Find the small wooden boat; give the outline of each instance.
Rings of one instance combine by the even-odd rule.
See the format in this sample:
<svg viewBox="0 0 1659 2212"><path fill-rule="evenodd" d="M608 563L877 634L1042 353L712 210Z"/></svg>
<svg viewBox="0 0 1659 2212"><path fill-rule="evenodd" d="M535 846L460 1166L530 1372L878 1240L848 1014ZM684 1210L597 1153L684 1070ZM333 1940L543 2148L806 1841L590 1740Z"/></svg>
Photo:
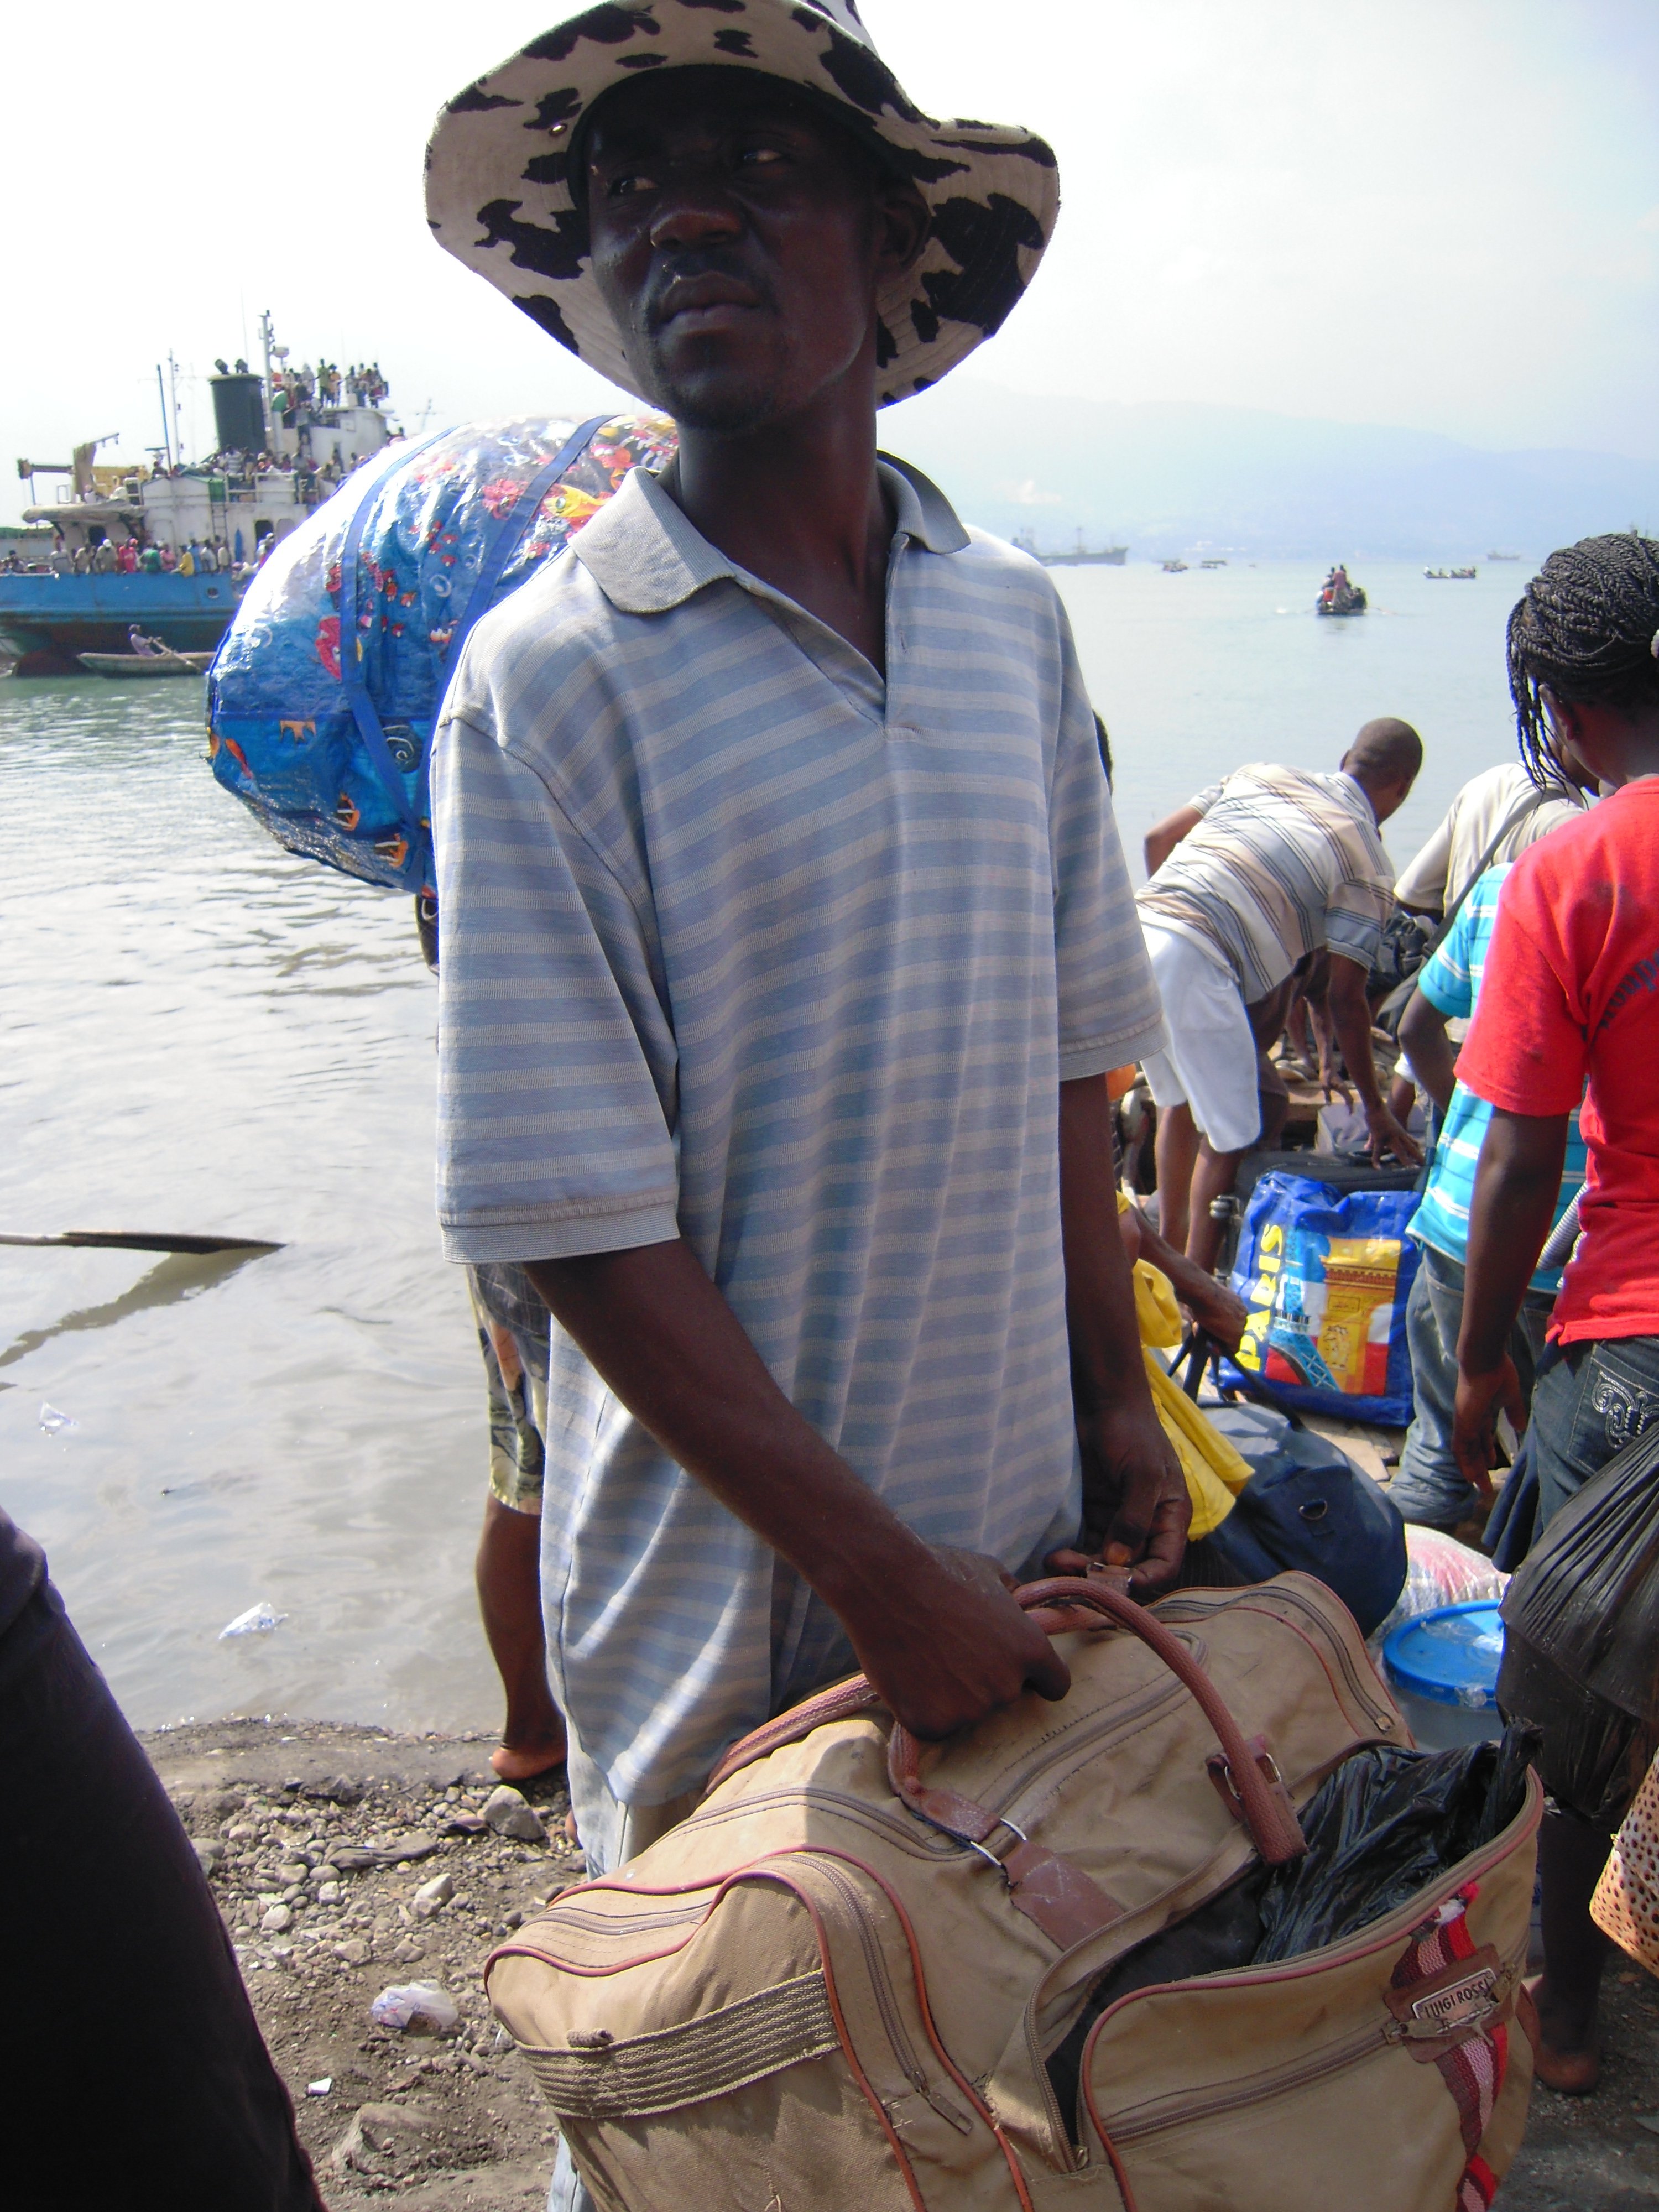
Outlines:
<svg viewBox="0 0 1659 2212"><path fill-rule="evenodd" d="M1368 607L1367 596L1363 587L1353 585L1328 581L1322 590L1316 602L1316 612L1320 617L1331 618L1355 617L1365 614Z"/></svg>
<svg viewBox="0 0 1659 2212"><path fill-rule="evenodd" d="M150 654L82 653L76 656L82 666L93 674L120 679L198 675L204 672L215 657L211 652L179 653L167 649Z"/></svg>
<svg viewBox="0 0 1659 2212"><path fill-rule="evenodd" d="M1165 574L1177 574L1187 573L1188 565L1181 558L1162 560L1161 566Z"/></svg>
<svg viewBox="0 0 1659 2212"><path fill-rule="evenodd" d="M1478 572L1474 566L1449 568L1425 568L1424 574L1425 578L1431 580L1465 580L1476 579Z"/></svg>

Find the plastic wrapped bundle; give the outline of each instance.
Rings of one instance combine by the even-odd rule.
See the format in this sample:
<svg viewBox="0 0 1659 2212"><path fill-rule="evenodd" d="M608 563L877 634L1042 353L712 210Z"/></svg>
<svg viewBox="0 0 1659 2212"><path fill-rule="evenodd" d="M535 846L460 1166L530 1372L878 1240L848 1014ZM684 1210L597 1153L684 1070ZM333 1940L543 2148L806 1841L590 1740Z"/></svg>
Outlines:
<svg viewBox="0 0 1659 2212"><path fill-rule="evenodd" d="M364 466L273 552L251 585L210 672L210 757L218 781L246 803L283 846L370 883L411 892L432 888L426 762L442 693L471 625L563 548L637 465L659 468L675 452L674 426L662 416L640 411L583 423L538 418L453 429L417 444L396 444Z"/></svg>

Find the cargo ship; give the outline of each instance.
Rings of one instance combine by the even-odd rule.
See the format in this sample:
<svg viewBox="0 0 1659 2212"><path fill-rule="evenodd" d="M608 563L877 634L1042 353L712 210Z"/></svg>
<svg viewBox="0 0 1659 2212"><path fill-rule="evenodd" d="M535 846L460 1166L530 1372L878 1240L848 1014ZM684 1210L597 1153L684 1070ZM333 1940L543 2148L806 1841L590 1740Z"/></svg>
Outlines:
<svg viewBox="0 0 1659 2212"><path fill-rule="evenodd" d="M1112 544L1095 549L1085 548L1082 531L1078 532L1076 546L1073 549L1045 551L1036 548L1032 533L1028 531L1016 534L1012 543L1047 567L1079 565L1125 565L1128 548L1125 545Z"/></svg>
<svg viewBox="0 0 1659 2212"><path fill-rule="evenodd" d="M99 438L76 447L68 464L19 460L20 477L66 477L57 500L26 507L26 524L51 526L53 544L46 557L0 568L0 656L20 675L76 673L81 653L126 653L134 629L176 653L211 652L228 627L246 581L272 544L287 536L354 468L400 434L385 404L388 392L378 374L288 368L289 349L276 344L269 314L261 319L264 373L222 362L210 381L216 444L212 456L191 464L182 460L163 390L164 444L153 449L154 466L126 468L98 465ZM214 548L214 566L185 573L156 566L162 548L177 553L191 545Z"/></svg>

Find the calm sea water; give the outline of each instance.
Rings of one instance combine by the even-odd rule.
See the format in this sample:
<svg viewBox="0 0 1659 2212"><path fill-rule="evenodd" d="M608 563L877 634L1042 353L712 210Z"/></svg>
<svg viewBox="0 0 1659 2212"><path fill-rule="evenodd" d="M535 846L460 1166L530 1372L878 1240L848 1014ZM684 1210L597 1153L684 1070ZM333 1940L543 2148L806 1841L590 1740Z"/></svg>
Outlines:
<svg viewBox="0 0 1659 2212"><path fill-rule="evenodd" d="M77 1623L136 1722L282 1711L415 1727L494 1726L500 1709L471 1586L486 1459L481 1371L460 1274L441 1261L431 1205L434 989L416 953L410 904L285 856L214 783L204 764L197 684L0 681L0 1229L135 1228L237 1232L283 1240L283 1251L240 1264L0 1248L0 1503L44 1542ZM1228 768L1260 757L1329 768L1363 720L1397 713L1420 728L1429 759L1418 793L1387 833L1396 861L1408 858L1462 781L1512 747L1503 673L1503 620L1529 567L1486 568L1474 583L1429 583L1415 570L1379 563L1364 571L1374 611L1360 623L1316 622L1313 569L1263 565L1169 576L1147 567L1056 572L1116 755L1119 812L1133 860L1148 823ZM289 1617L270 1634L220 1643L219 1629L262 1599ZM69 1416L74 1427L43 1430L42 1404Z"/></svg>

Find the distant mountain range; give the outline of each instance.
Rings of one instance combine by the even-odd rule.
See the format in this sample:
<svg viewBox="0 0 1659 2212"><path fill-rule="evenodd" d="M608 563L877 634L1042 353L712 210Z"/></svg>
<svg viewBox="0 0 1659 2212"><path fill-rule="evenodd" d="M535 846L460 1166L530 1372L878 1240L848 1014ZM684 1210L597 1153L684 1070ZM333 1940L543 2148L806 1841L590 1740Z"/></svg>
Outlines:
<svg viewBox="0 0 1659 2212"><path fill-rule="evenodd" d="M1577 451L1487 452L1432 434L1218 406L1037 398L958 376L883 415L881 442L937 478L965 519L1006 538L1030 531L1040 550L1073 547L1079 528L1091 546L1127 541L1132 559L1200 551L1322 560L1370 556L1480 561L1494 548L1534 557L1578 537L1632 526L1659 532L1659 464Z"/></svg>

